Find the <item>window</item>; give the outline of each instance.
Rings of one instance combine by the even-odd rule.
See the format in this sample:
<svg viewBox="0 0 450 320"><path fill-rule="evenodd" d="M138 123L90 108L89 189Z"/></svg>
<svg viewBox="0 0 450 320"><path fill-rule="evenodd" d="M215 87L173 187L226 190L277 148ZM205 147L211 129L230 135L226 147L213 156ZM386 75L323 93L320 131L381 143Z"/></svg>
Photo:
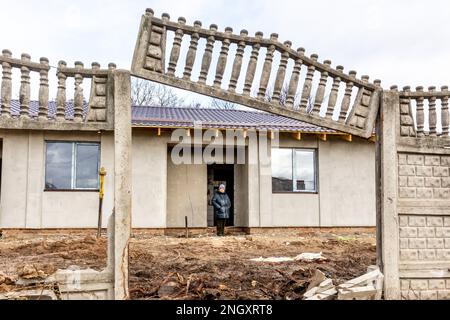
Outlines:
<svg viewBox="0 0 450 320"><path fill-rule="evenodd" d="M58 142L57 142L46 142L46 163L45 186L45 190L98 190L99 186L99 173L100 151L100 145L97 143Z"/></svg>
<svg viewBox="0 0 450 320"><path fill-rule="evenodd" d="M274 149L272 151L272 184L273 192L317 192L316 154L316 150L296 149Z"/></svg>

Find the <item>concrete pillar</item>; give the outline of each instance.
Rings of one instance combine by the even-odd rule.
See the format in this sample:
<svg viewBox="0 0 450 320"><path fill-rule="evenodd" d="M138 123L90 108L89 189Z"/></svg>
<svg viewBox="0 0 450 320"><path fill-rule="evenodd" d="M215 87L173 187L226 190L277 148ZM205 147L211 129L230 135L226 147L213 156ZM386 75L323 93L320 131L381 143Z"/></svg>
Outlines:
<svg viewBox="0 0 450 320"><path fill-rule="evenodd" d="M114 277L115 299L120 300L129 299L129 292L128 288L129 280L128 268L129 250L129 242L131 231L131 205L132 201L131 186L132 175L131 150L132 145L131 114L131 80L129 71L121 70L114 70L113 75L114 79L113 83L114 87L114 142L115 147L114 154L115 164L114 177L115 181L114 194L115 217L114 230Z"/></svg>
<svg viewBox="0 0 450 320"><path fill-rule="evenodd" d="M396 300L400 299L399 260L399 235L397 206L398 192L398 175L396 137L397 123L399 123L399 93L394 91L385 91L383 95L379 125L380 152L377 161L380 165L381 181L381 188L379 201L381 220L381 246L382 272L384 273L385 285L385 299L390 300Z"/></svg>
<svg viewBox="0 0 450 320"><path fill-rule="evenodd" d="M28 161L27 168L27 185L25 197L26 211L26 228L34 229L38 229L42 227L42 199L44 182L43 182L45 174L44 170L45 166L44 160L45 146L43 132L30 132L28 140L28 153L27 157Z"/></svg>

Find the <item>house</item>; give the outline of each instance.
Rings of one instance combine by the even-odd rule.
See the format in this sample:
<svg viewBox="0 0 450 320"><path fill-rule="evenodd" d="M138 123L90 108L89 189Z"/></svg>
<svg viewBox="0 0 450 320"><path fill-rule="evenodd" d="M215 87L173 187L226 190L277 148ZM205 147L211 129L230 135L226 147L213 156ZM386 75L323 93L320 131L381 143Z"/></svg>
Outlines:
<svg viewBox="0 0 450 320"><path fill-rule="evenodd" d="M134 228L166 230L185 227L186 216L190 228L206 228L214 225L214 216L209 201L218 185L224 182L233 204L229 226L239 227L250 231L254 228L291 227L375 227L376 204L375 189L375 146L373 142L276 115L254 111L178 108L132 107L132 191L133 203L132 216ZM107 174L105 179L104 226L113 209L114 136L112 132L79 132L11 130L0 130L1 164L1 186L0 229L13 229L95 228L97 224L99 201L99 167L105 167ZM222 151L210 145L213 140L227 140L228 134L233 142ZM18 101L12 101L12 113L18 115ZM30 106L31 113L37 113L38 103L33 101ZM55 103L50 101L49 112L55 109Z"/></svg>

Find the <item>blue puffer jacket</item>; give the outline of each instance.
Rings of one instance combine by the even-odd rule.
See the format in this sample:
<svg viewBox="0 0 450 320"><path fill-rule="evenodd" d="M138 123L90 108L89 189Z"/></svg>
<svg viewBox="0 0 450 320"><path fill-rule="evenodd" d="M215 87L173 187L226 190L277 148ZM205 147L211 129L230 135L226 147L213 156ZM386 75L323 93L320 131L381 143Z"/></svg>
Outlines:
<svg viewBox="0 0 450 320"><path fill-rule="evenodd" d="M231 202L229 196L225 193L216 192L212 200L212 205L214 206L216 218L219 219L228 219L230 218L230 214Z"/></svg>

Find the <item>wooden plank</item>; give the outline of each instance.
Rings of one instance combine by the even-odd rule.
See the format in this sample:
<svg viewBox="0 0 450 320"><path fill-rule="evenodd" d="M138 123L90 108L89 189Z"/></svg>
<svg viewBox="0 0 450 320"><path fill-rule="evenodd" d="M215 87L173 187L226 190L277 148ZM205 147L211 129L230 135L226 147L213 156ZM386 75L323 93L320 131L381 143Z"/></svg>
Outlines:
<svg viewBox="0 0 450 320"><path fill-rule="evenodd" d="M293 133L292 135L294 139L300 141L302 138L302 136L301 132L295 132L297 133Z"/></svg>

